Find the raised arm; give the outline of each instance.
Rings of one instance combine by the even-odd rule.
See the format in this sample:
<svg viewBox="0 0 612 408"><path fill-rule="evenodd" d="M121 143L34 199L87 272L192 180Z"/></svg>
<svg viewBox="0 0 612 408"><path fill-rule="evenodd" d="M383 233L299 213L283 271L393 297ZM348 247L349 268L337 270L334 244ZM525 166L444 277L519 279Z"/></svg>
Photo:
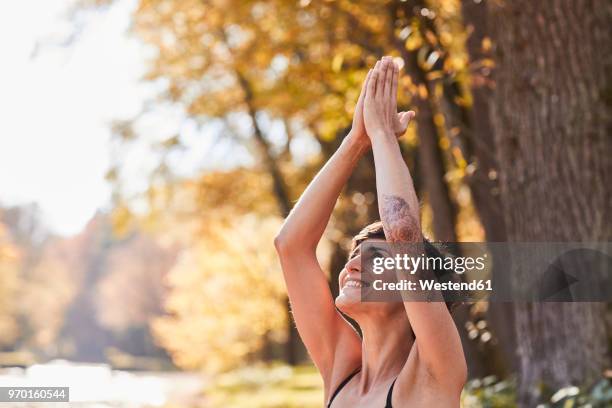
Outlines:
<svg viewBox="0 0 612 408"><path fill-rule="evenodd" d="M393 133L393 120L396 108L396 98L399 70L389 57L377 63L371 74L364 103L364 117L367 133L371 140L375 160L377 192L379 201L379 210L387 241L392 242L407 242L422 243L423 239L420 226L418 201L408 168L401 155L398 143ZM433 302L405 301L404 306L412 328L415 334L418 356L438 382L461 389L465 379L465 359L457 330L443 300ZM400 381L410 374L402 373L398 379Z"/></svg>
<svg viewBox="0 0 612 408"><path fill-rule="evenodd" d="M316 248L323 234L339 195L357 163L364 153L370 149L370 142L366 135L363 120L363 102L365 83L356 106L352 129L337 150L312 181L304 192L286 220L275 241L286 283L294 317L299 332L313 360L319 369L328 388L334 379L359 364L361 351L360 340L355 332L336 310L327 279L318 262L315 254ZM332 368L345 372L333 374Z"/></svg>

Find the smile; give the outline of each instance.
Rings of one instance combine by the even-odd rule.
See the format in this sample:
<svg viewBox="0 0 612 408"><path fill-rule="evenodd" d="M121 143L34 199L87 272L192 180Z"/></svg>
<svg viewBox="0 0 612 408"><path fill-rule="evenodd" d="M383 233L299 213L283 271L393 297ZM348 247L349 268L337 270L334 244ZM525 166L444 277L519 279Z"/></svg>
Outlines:
<svg viewBox="0 0 612 408"><path fill-rule="evenodd" d="M353 288L357 288L368 287L369 285L368 283L357 279L349 278L345 283L343 287L344 288L349 287Z"/></svg>

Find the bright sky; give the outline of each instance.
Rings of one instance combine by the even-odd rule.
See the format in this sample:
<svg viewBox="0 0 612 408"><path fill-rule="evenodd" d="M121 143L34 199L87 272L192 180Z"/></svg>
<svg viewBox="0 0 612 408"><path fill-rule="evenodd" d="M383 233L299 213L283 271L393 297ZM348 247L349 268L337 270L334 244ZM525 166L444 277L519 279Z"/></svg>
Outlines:
<svg viewBox="0 0 612 408"><path fill-rule="evenodd" d="M0 47L2 59L0 66L0 207L36 202L42 211L43 222L56 233L70 235L79 232L98 208L108 207L111 190L104 177L112 162L121 164L122 191L132 195L147 188L149 175L157 164L160 156L149 144L179 134L184 149L168 156L169 165L178 176L193 176L198 171L231 167L236 165L253 163L253 158L245 145L226 135L227 129L217 121L208 121L201 127L188 117L180 106L160 103L135 123L140 142L120 150L111 150L111 123L116 120L133 118L141 111L143 104L159 92L163 84L143 83L141 79L147 70L147 48L129 32L131 14L138 0L116 0L111 8L70 19L67 12L74 0L20 0L0 2ZM316 145L307 135L297 134L290 148L299 159L316 152ZM284 132L282 124L262 117L257 119L273 142L282 142ZM231 118L232 125L242 136L250 134L250 121L239 115Z"/></svg>
<svg viewBox="0 0 612 408"><path fill-rule="evenodd" d="M113 119L128 118L138 112L142 103L151 91L138 81L145 70L144 48L138 41L126 35L134 0L120 1L112 9L91 17L71 46L61 46L74 30L74 25L67 17L67 0L20 0L0 2L0 45L2 60L0 67L0 204L7 205L35 202L41 207L45 223L59 234L72 234L81 229L97 208L109 202L110 189L103 178L109 164L109 124Z"/></svg>

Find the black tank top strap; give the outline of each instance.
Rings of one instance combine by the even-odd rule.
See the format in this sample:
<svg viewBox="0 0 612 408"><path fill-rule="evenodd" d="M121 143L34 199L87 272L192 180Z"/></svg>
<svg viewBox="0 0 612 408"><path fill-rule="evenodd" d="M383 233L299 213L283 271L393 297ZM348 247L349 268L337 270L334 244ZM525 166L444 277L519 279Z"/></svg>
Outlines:
<svg viewBox="0 0 612 408"><path fill-rule="evenodd" d="M349 375L346 379L341 382L332 395L326 408L331 408L332 403L335 398L344 386L357 374L358 374L361 369L361 367ZM391 385L387 395L386 401L385 408L392 408L392 395L394 386L397 379L397 377Z"/></svg>
<svg viewBox="0 0 612 408"><path fill-rule="evenodd" d="M387 395L386 403L385 408L392 408L392 396L393 390L395 383L397 380L397 378L396 378L391 385Z"/></svg>
<svg viewBox="0 0 612 408"><path fill-rule="evenodd" d="M359 368L349 375L346 379L341 382L332 395L327 406L327 408L331 408L331 403L341 390L361 369L362 368Z"/></svg>

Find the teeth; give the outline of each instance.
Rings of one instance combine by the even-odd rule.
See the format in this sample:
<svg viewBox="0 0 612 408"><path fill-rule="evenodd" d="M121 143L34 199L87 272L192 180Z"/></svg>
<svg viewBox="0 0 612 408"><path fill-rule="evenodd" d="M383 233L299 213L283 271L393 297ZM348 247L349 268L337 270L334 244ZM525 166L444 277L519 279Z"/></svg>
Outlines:
<svg viewBox="0 0 612 408"><path fill-rule="evenodd" d="M360 281L350 280L345 283L345 287L350 287L359 288L363 287L363 285Z"/></svg>

